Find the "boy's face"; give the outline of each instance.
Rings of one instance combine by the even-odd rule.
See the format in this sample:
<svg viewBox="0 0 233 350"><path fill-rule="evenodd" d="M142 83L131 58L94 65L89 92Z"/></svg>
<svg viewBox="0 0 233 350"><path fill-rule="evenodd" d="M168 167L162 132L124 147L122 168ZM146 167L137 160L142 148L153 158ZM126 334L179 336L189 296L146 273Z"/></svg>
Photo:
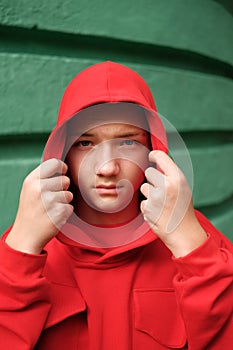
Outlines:
<svg viewBox="0 0 233 350"><path fill-rule="evenodd" d="M102 113L100 125L88 129L79 137L74 142L67 155L66 160L72 180L77 189L77 206L84 205L86 211L97 211L103 214L108 214L130 210L129 218L137 214L139 209L139 188L144 179L144 172L148 165L148 154L150 150L150 145L149 134L145 127L145 118L143 120L141 115L135 115L135 110L128 108L122 118L122 114L119 122L113 122L103 123L103 115ZM72 126L73 132L75 129L75 122ZM136 125L131 124L134 119ZM77 129L79 122L77 117ZM109 117L105 119L109 121Z"/></svg>

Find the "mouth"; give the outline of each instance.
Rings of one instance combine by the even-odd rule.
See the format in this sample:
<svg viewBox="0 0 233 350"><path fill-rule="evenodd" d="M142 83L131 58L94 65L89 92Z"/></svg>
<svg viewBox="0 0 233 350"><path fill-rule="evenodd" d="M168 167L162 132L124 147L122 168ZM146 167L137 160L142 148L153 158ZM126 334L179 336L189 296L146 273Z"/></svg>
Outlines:
<svg viewBox="0 0 233 350"><path fill-rule="evenodd" d="M117 196L119 192L119 190L123 187L113 184L109 184L107 185L103 184L101 185L97 185L95 188L96 192L100 195L106 195Z"/></svg>

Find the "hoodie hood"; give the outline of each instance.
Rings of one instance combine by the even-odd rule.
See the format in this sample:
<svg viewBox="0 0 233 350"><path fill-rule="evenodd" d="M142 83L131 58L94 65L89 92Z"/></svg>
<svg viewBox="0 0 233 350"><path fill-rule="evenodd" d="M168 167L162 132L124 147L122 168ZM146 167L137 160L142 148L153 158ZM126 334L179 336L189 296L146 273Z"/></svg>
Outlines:
<svg viewBox="0 0 233 350"><path fill-rule="evenodd" d="M64 160L64 151L66 144L67 124L74 118L81 118L89 107L105 103L111 104L116 103L128 103L136 105L143 109L149 129L151 140L152 149L158 149L168 153L166 133L161 120L158 115L151 91L146 83L141 76L131 69L123 65L108 61L91 66L75 76L67 87L62 98L58 116L57 123L47 142L44 153L44 160L52 158L56 158ZM57 238L68 245L88 246L91 250L101 250L102 246L96 247L96 236L93 243L92 231L85 230L91 225L87 225L82 228L82 221L76 219L69 222L63 226L62 231L58 234ZM114 226L111 230L116 231L116 237L124 237L127 228L132 234L136 233L135 238L131 238L123 244L125 246L124 250L130 250L134 248L145 244L155 239L156 235L150 231L148 225L144 222L138 230L137 219L134 223L127 223L126 228L120 229ZM103 237L106 236L105 229L99 228L98 234ZM78 243L72 236L77 235L82 238ZM122 244L116 239L117 243L117 252ZM107 242L106 247L109 247Z"/></svg>
<svg viewBox="0 0 233 350"><path fill-rule="evenodd" d="M142 77L137 73L131 69L123 65L110 61L106 61L89 67L81 72L70 82L65 91L61 101L56 125L54 129L51 133L45 148L44 155L44 160L55 158L61 159L65 145L66 135L66 123L74 117L81 111L91 106L102 103L106 103L129 102L145 108L146 113L148 118L148 122L151 134L151 140L152 148L161 150L168 153L166 133L161 120L158 115L155 103L150 89Z"/></svg>

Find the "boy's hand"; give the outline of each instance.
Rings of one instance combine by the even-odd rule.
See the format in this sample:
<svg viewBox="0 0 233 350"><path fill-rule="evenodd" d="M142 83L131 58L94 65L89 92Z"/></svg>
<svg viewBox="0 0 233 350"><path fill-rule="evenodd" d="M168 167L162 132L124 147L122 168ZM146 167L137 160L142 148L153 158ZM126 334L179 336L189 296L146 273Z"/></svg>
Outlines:
<svg viewBox="0 0 233 350"><path fill-rule="evenodd" d="M158 236L171 251L175 257L178 257L186 255L203 243L207 236L196 218L192 202L192 196L190 188L183 173L171 159L168 155L161 151L152 151L149 155L150 162L156 163L156 168L149 167L145 173L148 183L141 185L141 191L146 198L141 204L141 210L145 219Z"/></svg>
<svg viewBox="0 0 233 350"><path fill-rule="evenodd" d="M70 181L66 174L68 168L66 164L60 160L56 159L50 159L39 166L26 177L23 184L21 192L19 206L15 222L11 231L7 237L6 243L14 249L28 253L35 254L39 254L45 245L49 241L56 235L59 229L69 218L73 211L73 206L69 204L72 200L73 196L71 192L67 191Z"/></svg>

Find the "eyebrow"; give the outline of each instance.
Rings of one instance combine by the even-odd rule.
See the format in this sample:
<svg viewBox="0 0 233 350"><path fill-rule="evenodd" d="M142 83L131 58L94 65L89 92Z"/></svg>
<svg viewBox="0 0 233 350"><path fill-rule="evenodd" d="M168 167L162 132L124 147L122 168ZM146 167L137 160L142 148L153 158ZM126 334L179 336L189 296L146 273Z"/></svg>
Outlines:
<svg viewBox="0 0 233 350"><path fill-rule="evenodd" d="M142 131L137 131L139 132L130 132L124 133L117 135L115 135L115 137L124 138L130 137L141 136L143 135L143 137L146 133Z"/></svg>
<svg viewBox="0 0 233 350"><path fill-rule="evenodd" d="M86 132L88 133L84 133L79 136L81 137L93 137L96 135L94 133L90 133Z"/></svg>
<svg viewBox="0 0 233 350"><path fill-rule="evenodd" d="M139 131L135 132L128 132L124 133L114 134L113 137L118 138L123 138L139 136L143 135L142 136L146 135L146 132L144 131ZM87 132L79 136L82 137L94 137L96 136L95 133L91 133Z"/></svg>

